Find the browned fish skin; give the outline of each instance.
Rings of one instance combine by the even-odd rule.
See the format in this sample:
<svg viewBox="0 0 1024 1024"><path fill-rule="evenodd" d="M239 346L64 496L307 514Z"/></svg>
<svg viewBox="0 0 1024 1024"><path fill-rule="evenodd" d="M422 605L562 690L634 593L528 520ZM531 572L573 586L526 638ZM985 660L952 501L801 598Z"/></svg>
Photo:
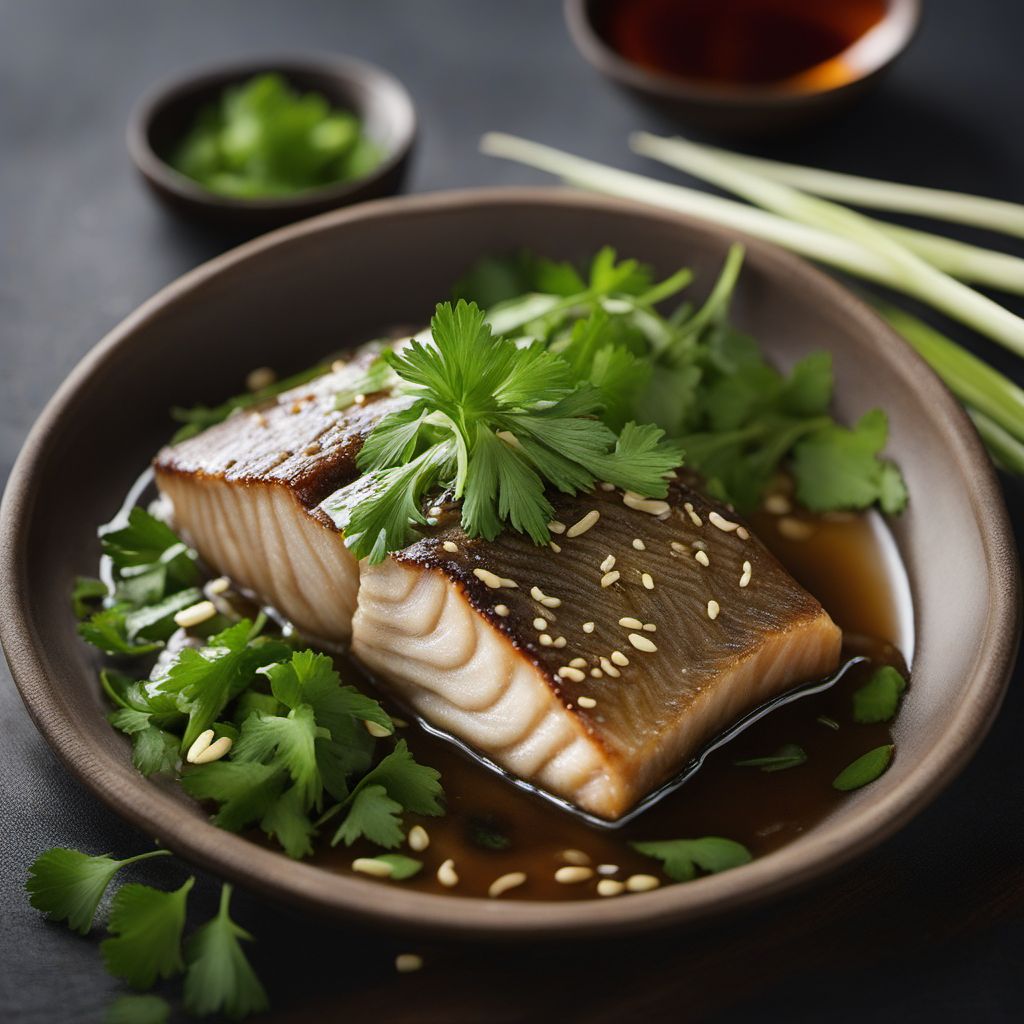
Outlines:
<svg viewBox="0 0 1024 1024"><path fill-rule="evenodd" d="M175 523L212 566L276 607L306 635L346 643L386 686L427 720L469 743L506 769L602 817L616 819L679 766L701 743L750 708L796 683L825 675L838 664L841 633L815 599L801 588L756 539L735 528L723 530L734 517L679 481L673 484L663 515L629 508L618 490L554 499L557 517L567 528L596 511L596 523L578 536L555 534L549 550L510 530L491 542L468 539L459 528L457 507L444 506L421 540L377 566L356 563L319 503L341 486L360 486L355 459L366 433L398 400L381 395L337 413L333 397L350 372L343 370L290 392L259 411L243 413L156 456L157 485L173 503Z"/></svg>

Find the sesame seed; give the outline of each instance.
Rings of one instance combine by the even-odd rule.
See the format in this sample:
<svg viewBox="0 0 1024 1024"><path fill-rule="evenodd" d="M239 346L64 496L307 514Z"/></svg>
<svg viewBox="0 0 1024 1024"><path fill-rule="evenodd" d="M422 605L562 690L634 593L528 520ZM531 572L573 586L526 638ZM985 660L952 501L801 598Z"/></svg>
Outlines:
<svg viewBox="0 0 1024 1024"><path fill-rule="evenodd" d="M653 653L657 651L656 645L646 637L636 633L630 633L628 636L629 641L634 648L642 652L649 653Z"/></svg>
<svg viewBox="0 0 1024 1024"><path fill-rule="evenodd" d="M574 865L590 865L592 862L590 856L585 852L579 849L569 848L561 851L560 856L566 863Z"/></svg>
<svg viewBox="0 0 1024 1024"><path fill-rule="evenodd" d="M628 666L630 663L628 657L619 650L613 650L610 656L612 662L617 665L624 667Z"/></svg>
<svg viewBox="0 0 1024 1024"><path fill-rule="evenodd" d="M599 668L595 667L590 670L590 674L592 678L599 679L603 678L604 672Z"/></svg>
<svg viewBox="0 0 1024 1024"><path fill-rule="evenodd" d="M433 516L440 516L443 511L441 507L436 504L428 509L428 515Z"/></svg>
<svg viewBox="0 0 1024 1024"><path fill-rule="evenodd" d="M694 525L699 527L703 525L703 522L701 518L695 511L692 503L686 502L684 505L684 509Z"/></svg>
<svg viewBox="0 0 1024 1024"><path fill-rule="evenodd" d="M600 566L601 573L606 573L610 571L614 568L616 561L615 555L608 555L602 562Z"/></svg>
<svg viewBox="0 0 1024 1024"><path fill-rule="evenodd" d="M781 518L778 522L778 532L788 539L797 540L805 540L813 535L814 529L812 525L801 520L789 516Z"/></svg>
<svg viewBox="0 0 1024 1024"><path fill-rule="evenodd" d="M319 453L321 449L321 445L317 442L313 442L305 447L303 450L303 454L309 456Z"/></svg>
<svg viewBox="0 0 1024 1024"><path fill-rule="evenodd" d="M252 420L256 426L263 428L267 427L267 419L261 412L255 412L252 416Z"/></svg>
<svg viewBox="0 0 1024 1024"><path fill-rule="evenodd" d="M602 588L606 588L612 585L620 579L620 574L618 570L613 570L606 573L601 577L600 584Z"/></svg>
<svg viewBox="0 0 1024 1024"><path fill-rule="evenodd" d="M577 884L588 880L592 877L594 873L592 868L580 865L571 865L563 867L557 869L554 876L556 882L563 884Z"/></svg>
<svg viewBox="0 0 1024 1024"><path fill-rule="evenodd" d="M396 956L395 961L395 968L398 973L410 973L418 971L423 967L423 958L417 954L411 953L404 953Z"/></svg>
<svg viewBox="0 0 1024 1024"><path fill-rule="evenodd" d="M588 663L586 659L582 657L573 658L569 663L571 667L579 668L583 668L587 667Z"/></svg>
<svg viewBox="0 0 1024 1024"><path fill-rule="evenodd" d="M618 678L622 675L619 670L612 663L607 657L602 656L599 660L604 673L613 678Z"/></svg>
<svg viewBox="0 0 1024 1024"><path fill-rule="evenodd" d="M580 696L577 701L577 702L581 708L589 709L596 707L597 701L591 697L585 696Z"/></svg>
<svg viewBox="0 0 1024 1024"><path fill-rule="evenodd" d="M560 545L553 541L549 541L549 546L551 550L555 553L561 553L562 549Z"/></svg>
<svg viewBox="0 0 1024 1024"><path fill-rule="evenodd" d="M585 633L593 633L595 628L595 624L592 620L587 622L583 623L582 628Z"/></svg>
<svg viewBox="0 0 1024 1024"><path fill-rule="evenodd" d="M750 536L749 532L744 526L739 526L736 531L736 534L738 538L744 541L748 540Z"/></svg>
<svg viewBox="0 0 1024 1024"><path fill-rule="evenodd" d="M497 589L502 587L511 588L517 587L516 581L501 577L488 570L480 568L473 568L473 574L488 587L492 589Z"/></svg>
<svg viewBox="0 0 1024 1024"><path fill-rule="evenodd" d="M786 515L792 511L792 505L789 499L783 494L769 494L764 500L763 504L766 511L773 515L781 516Z"/></svg>
<svg viewBox="0 0 1024 1024"><path fill-rule="evenodd" d="M216 616L216 608L211 601L204 600L183 609L174 615L174 621L179 627L187 629L198 625Z"/></svg>
<svg viewBox="0 0 1024 1024"><path fill-rule="evenodd" d="M383 738L391 735L391 731L378 723L368 720L363 720L364 729L374 738Z"/></svg>
<svg viewBox="0 0 1024 1024"><path fill-rule="evenodd" d="M694 555L695 560L702 565L706 567L710 566L710 561L709 557L705 551L698 549Z"/></svg>
<svg viewBox="0 0 1024 1024"><path fill-rule="evenodd" d="M615 490L615 485L609 482L601 482L599 486L602 490L606 492L610 492Z"/></svg>
<svg viewBox="0 0 1024 1024"><path fill-rule="evenodd" d="M656 624L652 623L644 623L642 626L643 631L648 632L656 632L657 628Z"/></svg>
<svg viewBox="0 0 1024 1024"><path fill-rule="evenodd" d="M354 871L370 875L375 877L384 878L390 877L393 869L390 863L373 858L364 858L356 858L351 865Z"/></svg>
<svg viewBox="0 0 1024 1024"><path fill-rule="evenodd" d="M720 612L720 605L713 599L708 601L707 606L707 614L710 620L716 620Z"/></svg>
<svg viewBox="0 0 1024 1024"><path fill-rule="evenodd" d="M504 604L499 604L494 607L494 611L498 616L503 617L507 617L510 613L508 606Z"/></svg>
<svg viewBox="0 0 1024 1024"><path fill-rule="evenodd" d="M554 640L553 645L557 648L564 648L567 643L565 636L559 636Z"/></svg>
<svg viewBox="0 0 1024 1024"><path fill-rule="evenodd" d="M546 607L553 608L558 608L561 604L561 600L556 597L551 597L544 594L539 587L533 586L530 592L532 598Z"/></svg>
<svg viewBox="0 0 1024 1024"><path fill-rule="evenodd" d="M341 359L340 358L333 361L331 365L331 371L336 373L341 371L348 365L347 360Z"/></svg>
<svg viewBox="0 0 1024 1024"><path fill-rule="evenodd" d="M206 594L210 596L217 596L226 592L230 587L230 582L228 578L224 576L220 576L208 582L204 589Z"/></svg>
<svg viewBox="0 0 1024 1024"><path fill-rule="evenodd" d="M655 515L660 515L670 511L670 505L664 500L647 498L632 491L626 491L623 497L624 504L633 509Z"/></svg>
<svg viewBox="0 0 1024 1024"><path fill-rule="evenodd" d="M724 532L731 532L739 529L739 524L733 521L726 519L716 511L712 511L708 516L709 520L715 527Z"/></svg>
<svg viewBox="0 0 1024 1024"><path fill-rule="evenodd" d="M453 859L446 859L439 867L436 873L436 878L441 885L448 888L453 888L459 883L459 877L455 870Z"/></svg>
<svg viewBox="0 0 1024 1024"><path fill-rule="evenodd" d="M553 643L553 639L550 635L546 633L542 633L539 637L539 641L542 646L551 646Z"/></svg>
<svg viewBox="0 0 1024 1024"><path fill-rule="evenodd" d="M629 877L625 883L625 888L631 892L638 892L649 891L658 888L661 884L659 879L655 876L644 874L636 874Z"/></svg>
<svg viewBox="0 0 1024 1024"><path fill-rule="evenodd" d="M533 620L533 627L539 631L542 631L546 629L548 624L546 620L542 617L538 617Z"/></svg>
<svg viewBox="0 0 1024 1024"><path fill-rule="evenodd" d="M742 574L740 578L739 585L742 589L749 585L752 575L752 567L750 561L744 561L742 568Z"/></svg>
<svg viewBox="0 0 1024 1024"><path fill-rule="evenodd" d="M640 620L630 617L623 617L618 620L618 624L621 626L632 629L641 629L643 624Z"/></svg>
<svg viewBox="0 0 1024 1024"><path fill-rule="evenodd" d="M195 758L199 756L208 749L213 741L215 734L213 729L206 729L199 735L190 747L186 755L186 761L189 763L195 763Z"/></svg>
<svg viewBox="0 0 1024 1024"><path fill-rule="evenodd" d="M625 891L625 887L623 883L613 879L606 878L598 881L596 889L599 896L606 897L618 896Z"/></svg>
<svg viewBox="0 0 1024 1024"><path fill-rule="evenodd" d="M632 542L633 549L641 551L646 550L646 546L643 540L639 538L634 538Z"/></svg>
<svg viewBox="0 0 1024 1024"><path fill-rule="evenodd" d="M582 671L574 667L566 665L559 668L557 673L561 678L568 679L575 682L581 682L585 680L586 676Z"/></svg>
<svg viewBox="0 0 1024 1024"><path fill-rule="evenodd" d="M449 540L445 540L442 545L444 550L450 553L458 553L458 547L456 543Z"/></svg>
<svg viewBox="0 0 1024 1024"><path fill-rule="evenodd" d="M547 524L549 532L559 535L564 533L566 529L565 525L557 520L553 520Z"/></svg>
<svg viewBox="0 0 1024 1024"><path fill-rule="evenodd" d="M292 415L298 415L301 411L302 407L300 402L296 401L297 402L293 402L289 409L289 413Z"/></svg>
<svg viewBox="0 0 1024 1024"><path fill-rule="evenodd" d="M655 585L653 578L649 573L645 572L640 576L644 589L653 590Z"/></svg>
<svg viewBox="0 0 1024 1024"><path fill-rule="evenodd" d="M246 388L251 392L257 392L273 385L277 381L277 376L274 370L269 367L263 366L252 370L246 377Z"/></svg>
<svg viewBox="0 0 1024 1024"><path fill-rule="evenodd" d="M492 882L488 890L488 895L493 898L499 897L509 890L520 886L526 882L527 878L525 872L512 872L503 875Z"/></svg>
<svg viewBox="0 0 1024 1024"><path fill-rule="evenodd" d="M430 844L430 839L429 835L424 827L417 824L410 829L407 839L409 847L415 852L421 852L427 849Z"/></svg>
<svg viewBox="0 0 1024 1024"><path fill-rule="evenodd" d="M353 401L355 405L363 405L366 401L366 395L363 393L358 393L354 395Z"/></svg>
<svg viewBox="0 0 1024 1024"><path fill-rule="evenodd" d="M567 538L575 538L585 533L597 523L600 517L600 512L596 510L590 510L577 522L566 531Z"/></svg>

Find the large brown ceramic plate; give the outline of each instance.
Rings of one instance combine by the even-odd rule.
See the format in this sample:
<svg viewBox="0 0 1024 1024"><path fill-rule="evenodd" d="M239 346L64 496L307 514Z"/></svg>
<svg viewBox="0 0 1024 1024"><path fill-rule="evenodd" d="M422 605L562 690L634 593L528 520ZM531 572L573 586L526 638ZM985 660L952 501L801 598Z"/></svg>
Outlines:
<svg viewBox="0 0 1024 1024"><path fill-rule="evenodd" d="M317 911L437 934L548 937L633 931L695 920L768 898L827 873L891 834L931 800L967 762L998 710L1017 640L1017 562L997 482L968 419L925 365L852 295L806 263L752 240L733 309L739 326L754 333L781 365L820 347L832 351L838 380L838 416L849 420L880 404L891 416L891 449L910 485L911 507L891 525L908 574L914 601L916 641L912 692L896 725L897 759L884 778L844 800L840 810L795 842L738 870L628 898L567 903L479 900L418 893L328 873L219 830L169 784L147 781L131 768L127 742L106 724L93 653L77 638L68 596L74 574L92 570L98 553L94 528L112 515L133 478L168 434L168 407L217 399L237 390L246 369L268 363L285 370L310 364L332 349L398 323L419 324L476 258L524 247L555 257L584 260L604 243L651 263L662 275L691 264L706 287L734 236L713 226L620 202L549 190L459 192L382 201L328 214L258 239L195 270L158 294L107 336L72 373L36 423L12 475L2 509L0 610L3 644L21 693L38 726L71 771L118 812L187 860L269 895Z"/></svg>

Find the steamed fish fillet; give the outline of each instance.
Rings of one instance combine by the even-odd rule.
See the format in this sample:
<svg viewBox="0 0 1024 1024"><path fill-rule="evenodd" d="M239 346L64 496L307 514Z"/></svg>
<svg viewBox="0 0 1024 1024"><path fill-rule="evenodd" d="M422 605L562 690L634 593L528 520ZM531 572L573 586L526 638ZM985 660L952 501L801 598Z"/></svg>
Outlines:
<svg viewBox="0 0 1024 1024"><path fill-rule="evenodd" d="M336 413L331 396L340 383L326 378L289 393L258 414L243 414L163 452L156 459L157 484L173 504L175 523L211 565L254 592L315 638L351 643L352 652L389 690L434 726L456 736L513 774L608 820L616 819L676 770L700 745L743 713L797 683L826 675L838 665L842 635L825 611L730 514L679 482L656 514L634 508L615 490L555 499L557 519L566 527L548 550L511 531L490 542L466 537L458 526L458 507L443 504L422 539L376 566L356 563L319 503L341 486L360 487L354 459L363 437L394 400L384 396Z"/></svg>

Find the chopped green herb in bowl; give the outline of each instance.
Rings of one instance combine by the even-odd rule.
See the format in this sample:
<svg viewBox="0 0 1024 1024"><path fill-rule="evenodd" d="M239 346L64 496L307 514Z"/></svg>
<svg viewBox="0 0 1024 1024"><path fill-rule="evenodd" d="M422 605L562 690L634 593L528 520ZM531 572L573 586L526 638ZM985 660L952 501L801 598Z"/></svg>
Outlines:
<svg viewBox="0 0 1024 1024"><path fill-rule="evenodd" d="M356 113L335 107L319 92L299 92L280 73L265 73L224 89L217 101L202 108L189 131L168 158L172 167L215 193L240 199L285 196L363 177L377 168L384 157L380 147L367 136Z"/></svg>

